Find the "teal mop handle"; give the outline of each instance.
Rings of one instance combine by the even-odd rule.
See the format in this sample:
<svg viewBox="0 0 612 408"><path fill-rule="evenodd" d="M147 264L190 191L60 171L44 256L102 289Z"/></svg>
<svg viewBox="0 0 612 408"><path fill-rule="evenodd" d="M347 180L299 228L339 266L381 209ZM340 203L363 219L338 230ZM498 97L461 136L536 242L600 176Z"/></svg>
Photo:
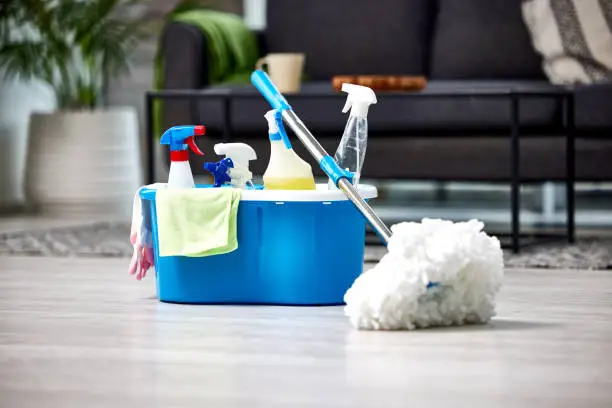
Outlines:
<svg viewBox="0 0 612 408"><path fill-rule="evenodd" d="M302 122L265 72L257 69L251 76L251 81L273 108L281 111L284 121L293 131L309 152L319 164L321 168L356 207L366 219L386 246L392 234L390 230L361 196L351 182L352 175L340 168L335 160L330 156Z"/></svg>

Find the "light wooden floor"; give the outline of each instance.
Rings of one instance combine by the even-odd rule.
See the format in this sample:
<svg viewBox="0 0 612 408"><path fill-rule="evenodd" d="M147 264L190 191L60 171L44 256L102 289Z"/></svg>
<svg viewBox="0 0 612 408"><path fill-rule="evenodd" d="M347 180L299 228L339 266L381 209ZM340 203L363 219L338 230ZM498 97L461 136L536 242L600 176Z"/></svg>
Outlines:
<svg viewBox="0 0 612 408"><path fill-rule="evenodd" d="M427 407L612 407L612 272L510 270L498 304L499 317L487 326L390 333L360 332L351 329L340 307L320 308L188 306L160 304L155 298L154 279L137 282L126 274L126 260L17 258L0 258L0 407L9 407L278 407Z"/></svg>

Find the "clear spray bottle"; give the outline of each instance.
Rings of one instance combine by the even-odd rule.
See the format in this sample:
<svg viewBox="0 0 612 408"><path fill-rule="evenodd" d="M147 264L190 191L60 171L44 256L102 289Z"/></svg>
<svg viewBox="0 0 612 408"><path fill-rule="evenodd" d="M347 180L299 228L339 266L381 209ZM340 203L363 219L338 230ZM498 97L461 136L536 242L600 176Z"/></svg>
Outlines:
<svg viewBox="0 0 612 408"><path fill-rule="evenodd" d="M377 103L376 94L368 87L353 84L345 83L342 86L342 91L348 94L346 103L343 109L344 114L350 109L350 114L346 125L338 148L334 156L335 160L341 168L349 171L354 174L353 183L356 187L359 184L360 176L366 152L368 133L368 124L367 117L369 105ZM329 184L329 189L335 189L337 188L330 179Z"/></svg>

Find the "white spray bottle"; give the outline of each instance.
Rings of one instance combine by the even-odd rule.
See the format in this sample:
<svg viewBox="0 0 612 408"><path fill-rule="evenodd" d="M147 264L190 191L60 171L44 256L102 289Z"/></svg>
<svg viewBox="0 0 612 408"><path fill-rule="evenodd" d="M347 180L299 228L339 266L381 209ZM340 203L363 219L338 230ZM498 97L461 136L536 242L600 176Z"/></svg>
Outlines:
<svg viewBox="0 0 612 408"><path fill-rule="evenodd" d="M205 127L200 125L198 126L175 126L165 131L160 140L160 144L165 144L170 146L170 159L171 163L169 172L168 185L169 188L193 188L195 185L189 161L189 148L198 155L204 155L194 142L194 136L200 136L205 134Z"/></svg>
<svg viewBox="0 0 612 408"><path fill-rule="evenodd" d="M254 188L252 181L253 175L249 168L249 161L258 159L256 153L252 147L244 143L219 143L214 146L215 153L219 155L224 155L232 161L233 167L228 170L227 174L231 179L230 183L235 187L244 189L247 186Z"/></svg>
<svg viewBox="0 0 612 408"><path fill-rule="evenodd" d="M368 124L367 117L369 105L377 103L376 95L371 88L354 84L344 83L341 90L348 93L347 100L342 112L345 113L350 109L350 114L339 145L334 157L340 168L347 170L353 173L353 185L358 186L366 150L368 134ZM329 189L336 189L336 187L330 179L329 184Z"/></svg>

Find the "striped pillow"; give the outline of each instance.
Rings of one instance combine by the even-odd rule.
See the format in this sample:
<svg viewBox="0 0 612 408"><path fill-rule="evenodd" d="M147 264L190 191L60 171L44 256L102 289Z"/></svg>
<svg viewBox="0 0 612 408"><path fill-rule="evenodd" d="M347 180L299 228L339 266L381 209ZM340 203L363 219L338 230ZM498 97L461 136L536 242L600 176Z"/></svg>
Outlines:
<svg viewBox="0 0 612 408"><path fill-rule="evenodd" d="M522 4L523 17L531 36L534 47L543 57L543 69L551 82L557 84L587 84L612 81L612 0L525 0Z"/></svg>

